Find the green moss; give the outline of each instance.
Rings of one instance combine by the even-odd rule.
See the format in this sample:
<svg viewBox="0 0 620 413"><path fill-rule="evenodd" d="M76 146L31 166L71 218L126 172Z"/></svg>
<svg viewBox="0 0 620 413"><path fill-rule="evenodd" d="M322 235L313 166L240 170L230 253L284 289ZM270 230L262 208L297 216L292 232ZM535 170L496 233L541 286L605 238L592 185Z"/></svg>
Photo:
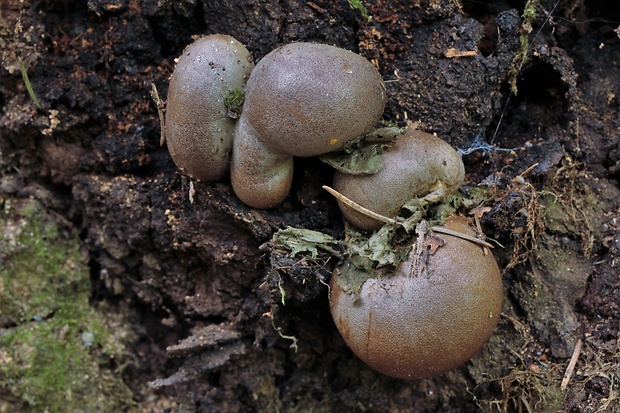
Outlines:
<svg viewBox="0 0 620 413"><path fill-rule="evenodd" d="M242 108L244 103L244 92L240 89L236 89L230 93L225 99L225 103L228 113L228 117L233 119L237 119L240 117Z"/></svg>
<svg viewBox="0 0 620 413"><path fill-rule="evenodd" d="M89 271L77 240L63 233L37 201L21 200L12 202L6 201L0 215L0 229L4 235L0 237L0 338L0 386L2 393L10 393L19 405L11 407L23 412L110 411L121 411L132 403L132 394L119 377L101 368L100 362L122 357L122 347L114 343L116 338L106 324L105 318L89 305L90 283Z"/></svg>
<svg viewBox="0 0 620 413"><path fill-rule="evenodd" d="M361 0L349 0L348 2L350 7L355 10L357 10L360 14L362 18L368 22L372 22L372 16L370 16L367 10L363 4Z"/></svg>
<svg viewBox="0 0 620 413"><path fill-rule="evenodd" d="M466 188L465 187L464 192L467 198L471 200L474 204L479 205L487 201L492 198L492 196L489 189L484 186L470 186Z"/></svg>
<svg viewBox="0 0 620 413"><path fill-rule="evenodd" d="M517 52L513 60L511 69L509 71L509 80L512 93L516 95L518 93L517 84L517 79L522 69L528 60L528 52L530 44L529 36L533 29L532 28L534 22L538 15L536 10L541 0L528 0L525 5L523 15L522 13L523 21L521 27L521 32L519 40L520 44L520 48Z"/></svg>
<svg viewBox="0 0 620 413"><path fill-rule="evenodd" d="M536 10L539 5L540 1L541 0L528 0L525 5L523 14L522 16L525 22L526 23L531 25L533 21L537 18L537 12Z"/></svg>

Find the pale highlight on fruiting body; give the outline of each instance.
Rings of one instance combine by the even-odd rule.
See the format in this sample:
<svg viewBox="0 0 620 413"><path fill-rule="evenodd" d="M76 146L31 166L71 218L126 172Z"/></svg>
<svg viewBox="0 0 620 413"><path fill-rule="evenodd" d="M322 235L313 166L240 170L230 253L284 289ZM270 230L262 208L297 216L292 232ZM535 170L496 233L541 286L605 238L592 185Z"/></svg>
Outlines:
<svg viewBox="0 0 620 413"><path fill-rule="evenodd" d="M179 59L170 81L165 119L165 137L169 151L174 161L183 172L201 180L209 182L221 179L228 174L235 122L229 117L226 102L227 97L244 87L247 78L254 67L250 53L242 44L230 36L217 34L203 37L187 47Z"/></svg>
<svg viewBox="0 0 620 413"><path fill-rule="evenodd" d="M433 191L437 191L437 201L441 200L455 192L462 185L465 175L464 167L460 153L438 137L418 130L408 130L405 134L397 138L391 147L382 154L383 168L377 173L370 175L351 175L336 171L334 178L334 189L347 198L374 212L389 218L396 216L404 204L412 198L425 196ZM346 220L362 230L377 230L383 223L358 212L339 201L339 205Z"/></svg>
<svg viewBox="0 0 620 413"><path fill-rule="evenodd" d="M293 43L274 50L263 58L253 71L247 83L244 107L235 134L235 141L258 142L264 146L260 149L253 143L256 153L262 153L252 161L240 150L241 144L235 143L231 168L233 188L238 197L249 206L261 208L275 200L283 201L288 193L279 192L285 186L290 187L290 181L286 184L279 178L293 175L284 171L285 162L280 162L281 169L275 172L279 185L258 183L257 177L272 176L273 160L285 155L289 158L292 169L292 156L314 156L341 148L347 141L362 135L372 128L381 118L386 102L385 86L377 69L366 59L352 52L328 45L309 43ZM268 159L266 163L254 163L260 158ZM263 196L271 202L264 202L258 198ZM256 195L247 198L247 193Z"/></svg>
<svg viewBox="0 0 620 413"><path fill-rule="evenodd" d="M492 254L485 254L482 247L464 239L443 234L435 234L445 242L432 254L420 257L415 247L407 260L401 263L393 274L384 274L381 269L363 283L358 297L346 292L339 270L335 271L330 284L330 306L333 318L343 338L355 354L373 369L390 376L405 379L429 378L459 367L474 355L489 339L498 321L502 305L503 289L500 271ZM451 217L445 224L446 228L474 236L475 232L462 217Z"/></svg>

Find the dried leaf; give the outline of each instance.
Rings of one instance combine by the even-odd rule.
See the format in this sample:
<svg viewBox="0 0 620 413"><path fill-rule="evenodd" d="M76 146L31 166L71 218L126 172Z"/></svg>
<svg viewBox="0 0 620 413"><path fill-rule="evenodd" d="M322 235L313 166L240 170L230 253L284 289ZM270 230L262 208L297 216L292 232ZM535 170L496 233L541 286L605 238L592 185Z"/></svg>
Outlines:
<svg viewBox="0 0 620 413"><path fill-rule="evenodd" d="M304 252L310 252L312 257L316 258L318 254L318 248L334 253L334 246L338 245L338 241L329 235L316 231L300 228L288 227L278 231L273 236L272 241L275 246L286 249L291 250L291 256L294 257L298 254Z"/></svg>
<svg viewBox="0 0 620 413"><path fill-rule="evenodd" d="M425 245L429 251L430 255L434 255L438 249L444 245L445 241L441 238L437 236L429 236L425 241Z"/></svg>
<svg viewBox="0 0 620 413"><path fill-rule="evenodd" d="M381 128L352 141L349 141L344 147L339 150L321 155L320 159L337 170L344 173L352 175L367 175L376 173L383 168L383 163L380 155L390 146L394 138L405 131L401 128Z"/></svg>

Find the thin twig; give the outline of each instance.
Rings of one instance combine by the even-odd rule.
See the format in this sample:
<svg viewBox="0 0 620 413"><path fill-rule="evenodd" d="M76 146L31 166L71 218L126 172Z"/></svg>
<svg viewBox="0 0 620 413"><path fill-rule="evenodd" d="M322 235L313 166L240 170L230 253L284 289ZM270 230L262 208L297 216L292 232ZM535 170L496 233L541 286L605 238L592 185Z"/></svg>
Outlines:
<svg viewBox="0 0 620 413"><path fill-rule="evenodd" d="M519 174L519 176L523 177L524 176L526 175L538 166L540 164L537 162L535 163Z"/></svg>
<svg viewBox="0 0 620 413"><path fill-rule="evenodd" d="M165 127L164 106L165 106L163 102L160 98L156 85L153 82L151 85L151 96L156 106L160 123L160 131L161 129L160 138L160 146L163 146L165 142Z"/></svg>
<svg viewBox="0 0 620 413"><path fill-rule="evenodd" d="M578 339L576 343L575 348L564 375L561 385L561 390L564 391L568 385L569 382L572 376L581 351L582 345L582 340Z"/></svg>
<svg viewBox="0 0 620 413"><path fill-rule="evenodd" d="M375 219L381 222L386 223L397 225L399 222L391 218L386 217L380 214L374 212L358 204L340 193L334 189L325 185L321 187L328 192L344 204L352 208L358 212L364 215Z"/></svg>
<svg viewBox="0 0 620 413"><path fill-rule="evenodd" d="M524 404L526 408L528 413L533 413L533 411L531 407L524 396L522 394L521 396L521 400L523 404Z"/></svg>
<svg viewBox="0 0 620 413"><path fill-rule="evenodd" d="M446 234L466 240L488 248L494 248L493 245L485 241L472 236L467 235L459 232L444 228L444 227L433 226L430 229L435 232Z"/></svg>

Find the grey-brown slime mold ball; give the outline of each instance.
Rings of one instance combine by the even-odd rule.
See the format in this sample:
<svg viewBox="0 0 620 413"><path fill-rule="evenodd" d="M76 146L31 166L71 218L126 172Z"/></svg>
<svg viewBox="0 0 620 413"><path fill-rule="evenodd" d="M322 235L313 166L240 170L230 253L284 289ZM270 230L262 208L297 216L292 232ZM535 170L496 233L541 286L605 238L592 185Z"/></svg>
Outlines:
<svg viewBox="0 0 620 413"><path fill-rule="evenodd" d="M203 181L215 181L221 179L228 174L235 121L229 117L226 99L232 94L242 91L248 77L254 66L250 53L243 45L231 36L215 34L203 37L188 46L179 59L170 81L165 119L165 136L170 154L177 165L183 172Z"/></svg>
<svg viewBox="0 0 620 413"><path fill-rule="evenodd" d="M465 175L461 154L441 139L433 135L416 130L409 130L403 135L398 137L392 146L381 155L384 166L379 172L371 175L351 175L336 171L334 178L334 189L363 207L386 217L395 217L406 202L415 197L422 197L434 191L440 200L454 193L462 185ZM383 223L356 211L338 200L345 219L356 227L365 230L374 230L379 228Z"/></svg>
<svg viewBox="0 0 620 413"><path fill-rule="evenodd" d="M497 324L502 307L503 289L500 270L492 254L473 242L451 235L437 234L445 243L425 259L421 259L414 248L407 259L400 264L391 275L384 268L378 269L362 285L357 296L349 291L340 267L336 268L330 284L330 308L335 323L343 338L355 354L373 369L393 377L407 379L428 378L459 367L480 350L490 337ZM475 232L464 218L456 216L446 220L444 228L474 237Z"/></svg>
<svg viewBox="0 0 620 413"><path fill-rule="evenodd" d="M244 108L235 133L231 175L235 194L247 205L258 208L274 207L285 199L290 189L292 176L293 156L314 156L339 149L349 140L364 134L376 124L382 115L386 101L385 87L378 71L368 60L352 52L328 45L309 43L294 43L279 48L265 56L257 65L247 83Z"/></svg>

